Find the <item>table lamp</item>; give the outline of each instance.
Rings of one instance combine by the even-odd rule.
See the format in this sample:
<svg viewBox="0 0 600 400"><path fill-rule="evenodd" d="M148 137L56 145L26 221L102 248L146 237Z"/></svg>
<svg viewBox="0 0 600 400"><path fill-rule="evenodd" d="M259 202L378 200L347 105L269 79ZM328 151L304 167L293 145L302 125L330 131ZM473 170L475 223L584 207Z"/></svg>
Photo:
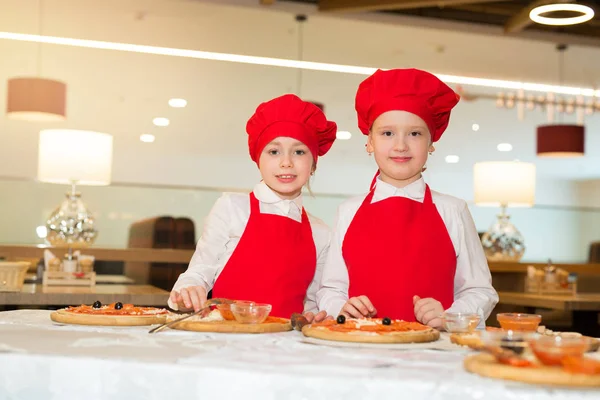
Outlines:
<svg viewBox="0 0 600 400"><path fill-rule="evenodd" d="M483 162L474 164L474 173L475 204L479 206L493 206L502 208L498 218L482 236L481 241L488 261L509 261L518 262L522 257L525 251L525 245L523 236L511 222L506 212L507 207L532 207L535 199L535 165L531 163L517 162Z"/></svg>
<svg viewBox="0 0 600 400"><path fill-rule="evenodd" d="M73 248L82 248L93 244L97 236L94 218L81 199L81 194L76 191L76 184L98 186L110 184L111 178L112 152L113 137L109 134L90 131L59 129L50 129L40 131L38 161L38 181L45 182L71 185L71 189L66 194L66 198L62 203L48 218L46 223L47 231L46 241L53 246L62 247L67 247L70 253Z"/></svg>

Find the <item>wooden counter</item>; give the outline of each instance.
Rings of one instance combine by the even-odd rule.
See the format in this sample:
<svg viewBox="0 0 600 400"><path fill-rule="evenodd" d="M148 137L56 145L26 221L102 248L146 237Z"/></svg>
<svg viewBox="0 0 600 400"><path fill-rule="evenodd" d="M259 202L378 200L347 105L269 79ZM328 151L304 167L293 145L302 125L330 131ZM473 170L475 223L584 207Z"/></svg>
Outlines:
<svg viewBox="0 0 600 400"><path fill-rule="evenodd" d="M131 303L140 306L158 306L165 307L167 303L169 292L150 285L98 284L94 287L78 287L52 286L44 288L41 284L25 284L21 292L0 292L0 305L50 305L61 306L87 304L92 304L97 300L105 304L119 301L123 303Z"/></svg>

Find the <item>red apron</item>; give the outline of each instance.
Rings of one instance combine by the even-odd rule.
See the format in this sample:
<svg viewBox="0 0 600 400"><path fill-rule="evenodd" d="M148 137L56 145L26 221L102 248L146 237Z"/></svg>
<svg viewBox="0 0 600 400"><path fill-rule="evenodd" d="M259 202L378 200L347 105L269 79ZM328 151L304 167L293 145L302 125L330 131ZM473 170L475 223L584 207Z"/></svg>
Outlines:
<svg viewBox="0 0 600 400"><path fill-rule="evenodd" d="M301 223L284 216L261 213L259 203L252 192L250 198L250 216L245 229L233 253L215 283L213 290L213 297L218 297L272 304L271 316L289 318L293 312L303 312L305 295L316 271L316 250L309 220L303 208Z"/></svg>
<svg viewBox="0 0 600 400"><path fill-rule="evenodd" d="M379 317L387 317L409 321L415 321L413 296L417 295L423 298L430 297L440 301L445 309L450 307L454 299L454 279L456 268L456 254L446 227L435 206L432 201L430 189L426 185L425 196L423 203L402 197L392 197L371 204L374 189L367 195L352 221L343 240L342 252L349 274L349 297L365 295L370 299L377 311Z"/></svg>

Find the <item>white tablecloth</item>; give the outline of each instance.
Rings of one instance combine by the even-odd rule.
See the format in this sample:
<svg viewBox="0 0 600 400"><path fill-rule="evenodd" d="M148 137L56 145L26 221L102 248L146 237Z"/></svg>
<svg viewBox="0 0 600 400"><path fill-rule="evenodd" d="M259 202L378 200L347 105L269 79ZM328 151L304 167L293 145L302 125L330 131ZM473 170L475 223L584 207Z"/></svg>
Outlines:
<svg viewBox="0 0 600 400"><path fill-rule="evenodd" d="M277 399L425 399L429 400L506 399L600 399L600 391L567 390L544 388L483 378L466 372L462 366L463 357L470 352L459 347L447 346L448 350L411 349L399 350L327 347L303 342L303 336L297 332L255 335L212 334L167 330L154 335L147 334L147 327L112 328L58 325L49 320L49 311L38 310L0 311L0 399L193 399L221 399L236 398L264 400Z"/></svg>

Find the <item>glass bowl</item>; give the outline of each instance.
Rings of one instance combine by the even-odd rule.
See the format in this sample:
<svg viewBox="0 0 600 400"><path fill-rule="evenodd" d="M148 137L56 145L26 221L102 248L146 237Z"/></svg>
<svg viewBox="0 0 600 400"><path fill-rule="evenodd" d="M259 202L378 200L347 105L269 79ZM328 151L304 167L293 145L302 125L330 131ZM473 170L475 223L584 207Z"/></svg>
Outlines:
<svg viewBox="0 0 600 400"><path fill-rule="evenodd" d="M481 320L481 318L478 314L474 313L451 313L447 312L442 315L442 319L443 325L446 331L450 333L472 333L476 328Z"/></svg>
<svg viewBox="0 0 600 400"><path fill-rule="evenodd" d="M539 325L542 319L540 315L533 314L511 313L501 313L497 315L497 320L502 328L502 329L506 330L519 331L536 332Z"/></svg>
<svg viewBox="0 0 600 400"><path fill-rule="evenodd" d="M231 308L231 304L218 304L215 306L217 310L218 309L222 316L225 320L235 320L234 314L232 313Z"/></svg>
<svg viewBox="0 0 600 400"><path fill-rule="evenodd" d="M271 304L258 303L247 301L239 301L230 305L230 309L236 321L248 324L258 324L263 322L268 316L272 308Z"/></svg>
<svg viewBox="0 0 600 400"><path fill-rule="evenodd" d="M515 331L510 330L508 331L481 331L481 338L484 348L488 350L501 349L508 350L517 355L523 355L526 349L528 349L530 341L539 335L533 332Z"/></svg>
<svg viewBox="0 0 600 400"><path fill-rule="evenodd" d="M564 359L568 357L582 358L591 344L591 339L586 337L566 336L547 336L541 335L532 339L529 344L533 353L540 362L546 365L562 365Z"/></svg>

